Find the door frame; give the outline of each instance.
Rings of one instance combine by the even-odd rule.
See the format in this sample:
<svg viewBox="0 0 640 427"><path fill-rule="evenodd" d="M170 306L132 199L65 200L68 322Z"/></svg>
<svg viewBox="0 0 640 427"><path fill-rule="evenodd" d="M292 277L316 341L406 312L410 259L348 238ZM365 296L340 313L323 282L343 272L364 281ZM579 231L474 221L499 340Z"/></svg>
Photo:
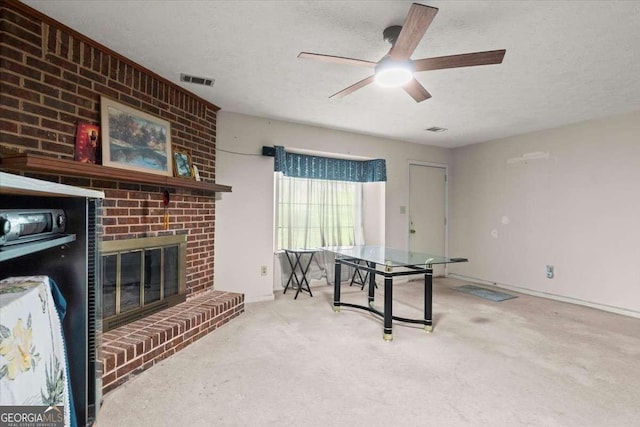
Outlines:
<svg viewBox="0 0 640 427"><path fill-rule="evenodd" d="M445 220L444 229L445 234L444 239L444 256L448 258L448 252L449 246L448 242L449 218L449 210L448 205L449 197L448 193L449 179L449 165L447 164L414 160L409 160L408 163L407 174L408 190L408 200L406 224L407 241L406 245L408 252L410 249L410 233L411 197L411 165L419 166L432 167L443 169L445 174L444 213ZM448 264L444 264L444 277L447 277L448 273Z"/></svg>

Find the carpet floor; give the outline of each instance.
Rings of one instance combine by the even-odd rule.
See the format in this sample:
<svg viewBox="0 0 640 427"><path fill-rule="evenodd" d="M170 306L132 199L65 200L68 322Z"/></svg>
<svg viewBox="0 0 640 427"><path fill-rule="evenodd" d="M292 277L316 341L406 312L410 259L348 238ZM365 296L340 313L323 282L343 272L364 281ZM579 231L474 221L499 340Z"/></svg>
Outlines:
<svg viewBox="0 0 640 427"><path fill-rule="evenodd" d="M106 395L98 419L98 427L149 426L424 426L450 427L461 426L562 426L637 426L640 419L640 320L585 307L514 293L519 297L498 303L454 290L466 282L453 279L436 279L434 286L434 333L427 333L418 326L393 322L393 342L382 340L382 320L367 312L343 307L337 314L332 309L332 287L312 288L314 296L277 293L274 301L248 304L243 315L148 370ZM421 318L422 282L416 281L394 286L394 315ZM366 291L343 285L343 301L366 304ZM382 307L382 291L377 291L376 305Z"/></svg>

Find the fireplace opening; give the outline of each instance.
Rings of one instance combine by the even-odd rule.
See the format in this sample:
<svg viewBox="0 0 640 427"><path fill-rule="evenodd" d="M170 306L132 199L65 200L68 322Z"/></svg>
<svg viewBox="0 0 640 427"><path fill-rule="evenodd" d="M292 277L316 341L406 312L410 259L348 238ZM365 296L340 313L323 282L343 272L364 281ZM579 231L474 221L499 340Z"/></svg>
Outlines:
<svg viewBox="0 0 640 427"><path fill-rule="evenodd" d="M107 331L136 320L186 300L186 257L187 235L172 235L166 236L107 241L101 243L102 301L103 331Z"/></svg>

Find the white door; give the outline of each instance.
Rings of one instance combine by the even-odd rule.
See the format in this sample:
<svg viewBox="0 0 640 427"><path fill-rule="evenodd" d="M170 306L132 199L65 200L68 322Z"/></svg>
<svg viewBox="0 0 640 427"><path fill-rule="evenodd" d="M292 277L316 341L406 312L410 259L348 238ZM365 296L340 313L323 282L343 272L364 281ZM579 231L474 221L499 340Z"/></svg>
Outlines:
<svg viewBox="0 0 640 427"><path fill-rule="evenodd" d="M446 211L445 207L446 197L446 169L442 167L431 166L416 164L409 164L410 174L409 229L409 249L412 251L444 256L445 252L446 226ZM434 269L434 276L444 276L445 272L443 265L436 265Z"/></svg>

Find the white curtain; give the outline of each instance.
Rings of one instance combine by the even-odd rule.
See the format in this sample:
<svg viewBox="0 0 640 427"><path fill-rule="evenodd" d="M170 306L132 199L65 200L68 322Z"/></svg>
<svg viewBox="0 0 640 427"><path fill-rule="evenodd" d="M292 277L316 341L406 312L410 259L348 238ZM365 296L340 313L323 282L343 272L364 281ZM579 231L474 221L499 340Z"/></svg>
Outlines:
<svg viewBox="0 0 640 427"><path fill-rule="evenodd" d="M278 252L284 249L307 249L338 245L364 245L364 233L362 221L362 182L353 182L287 177L280 173L276 173L276 244ZM328 260L324 253L318 253L310 267L308 277L316 280L325 277L328 282L333 282L333 260ZM290 268L284 254L280 254L284 283L289 278Z"/></svg>
<svg viewBox="0 0 640 427"><path fill-rule="evenodd" d="M362 183L354 182L285 177L282 173L277 173L277 249L296 249L338 245L355 245L364 244L364 234L362 222Z"/></svg>

